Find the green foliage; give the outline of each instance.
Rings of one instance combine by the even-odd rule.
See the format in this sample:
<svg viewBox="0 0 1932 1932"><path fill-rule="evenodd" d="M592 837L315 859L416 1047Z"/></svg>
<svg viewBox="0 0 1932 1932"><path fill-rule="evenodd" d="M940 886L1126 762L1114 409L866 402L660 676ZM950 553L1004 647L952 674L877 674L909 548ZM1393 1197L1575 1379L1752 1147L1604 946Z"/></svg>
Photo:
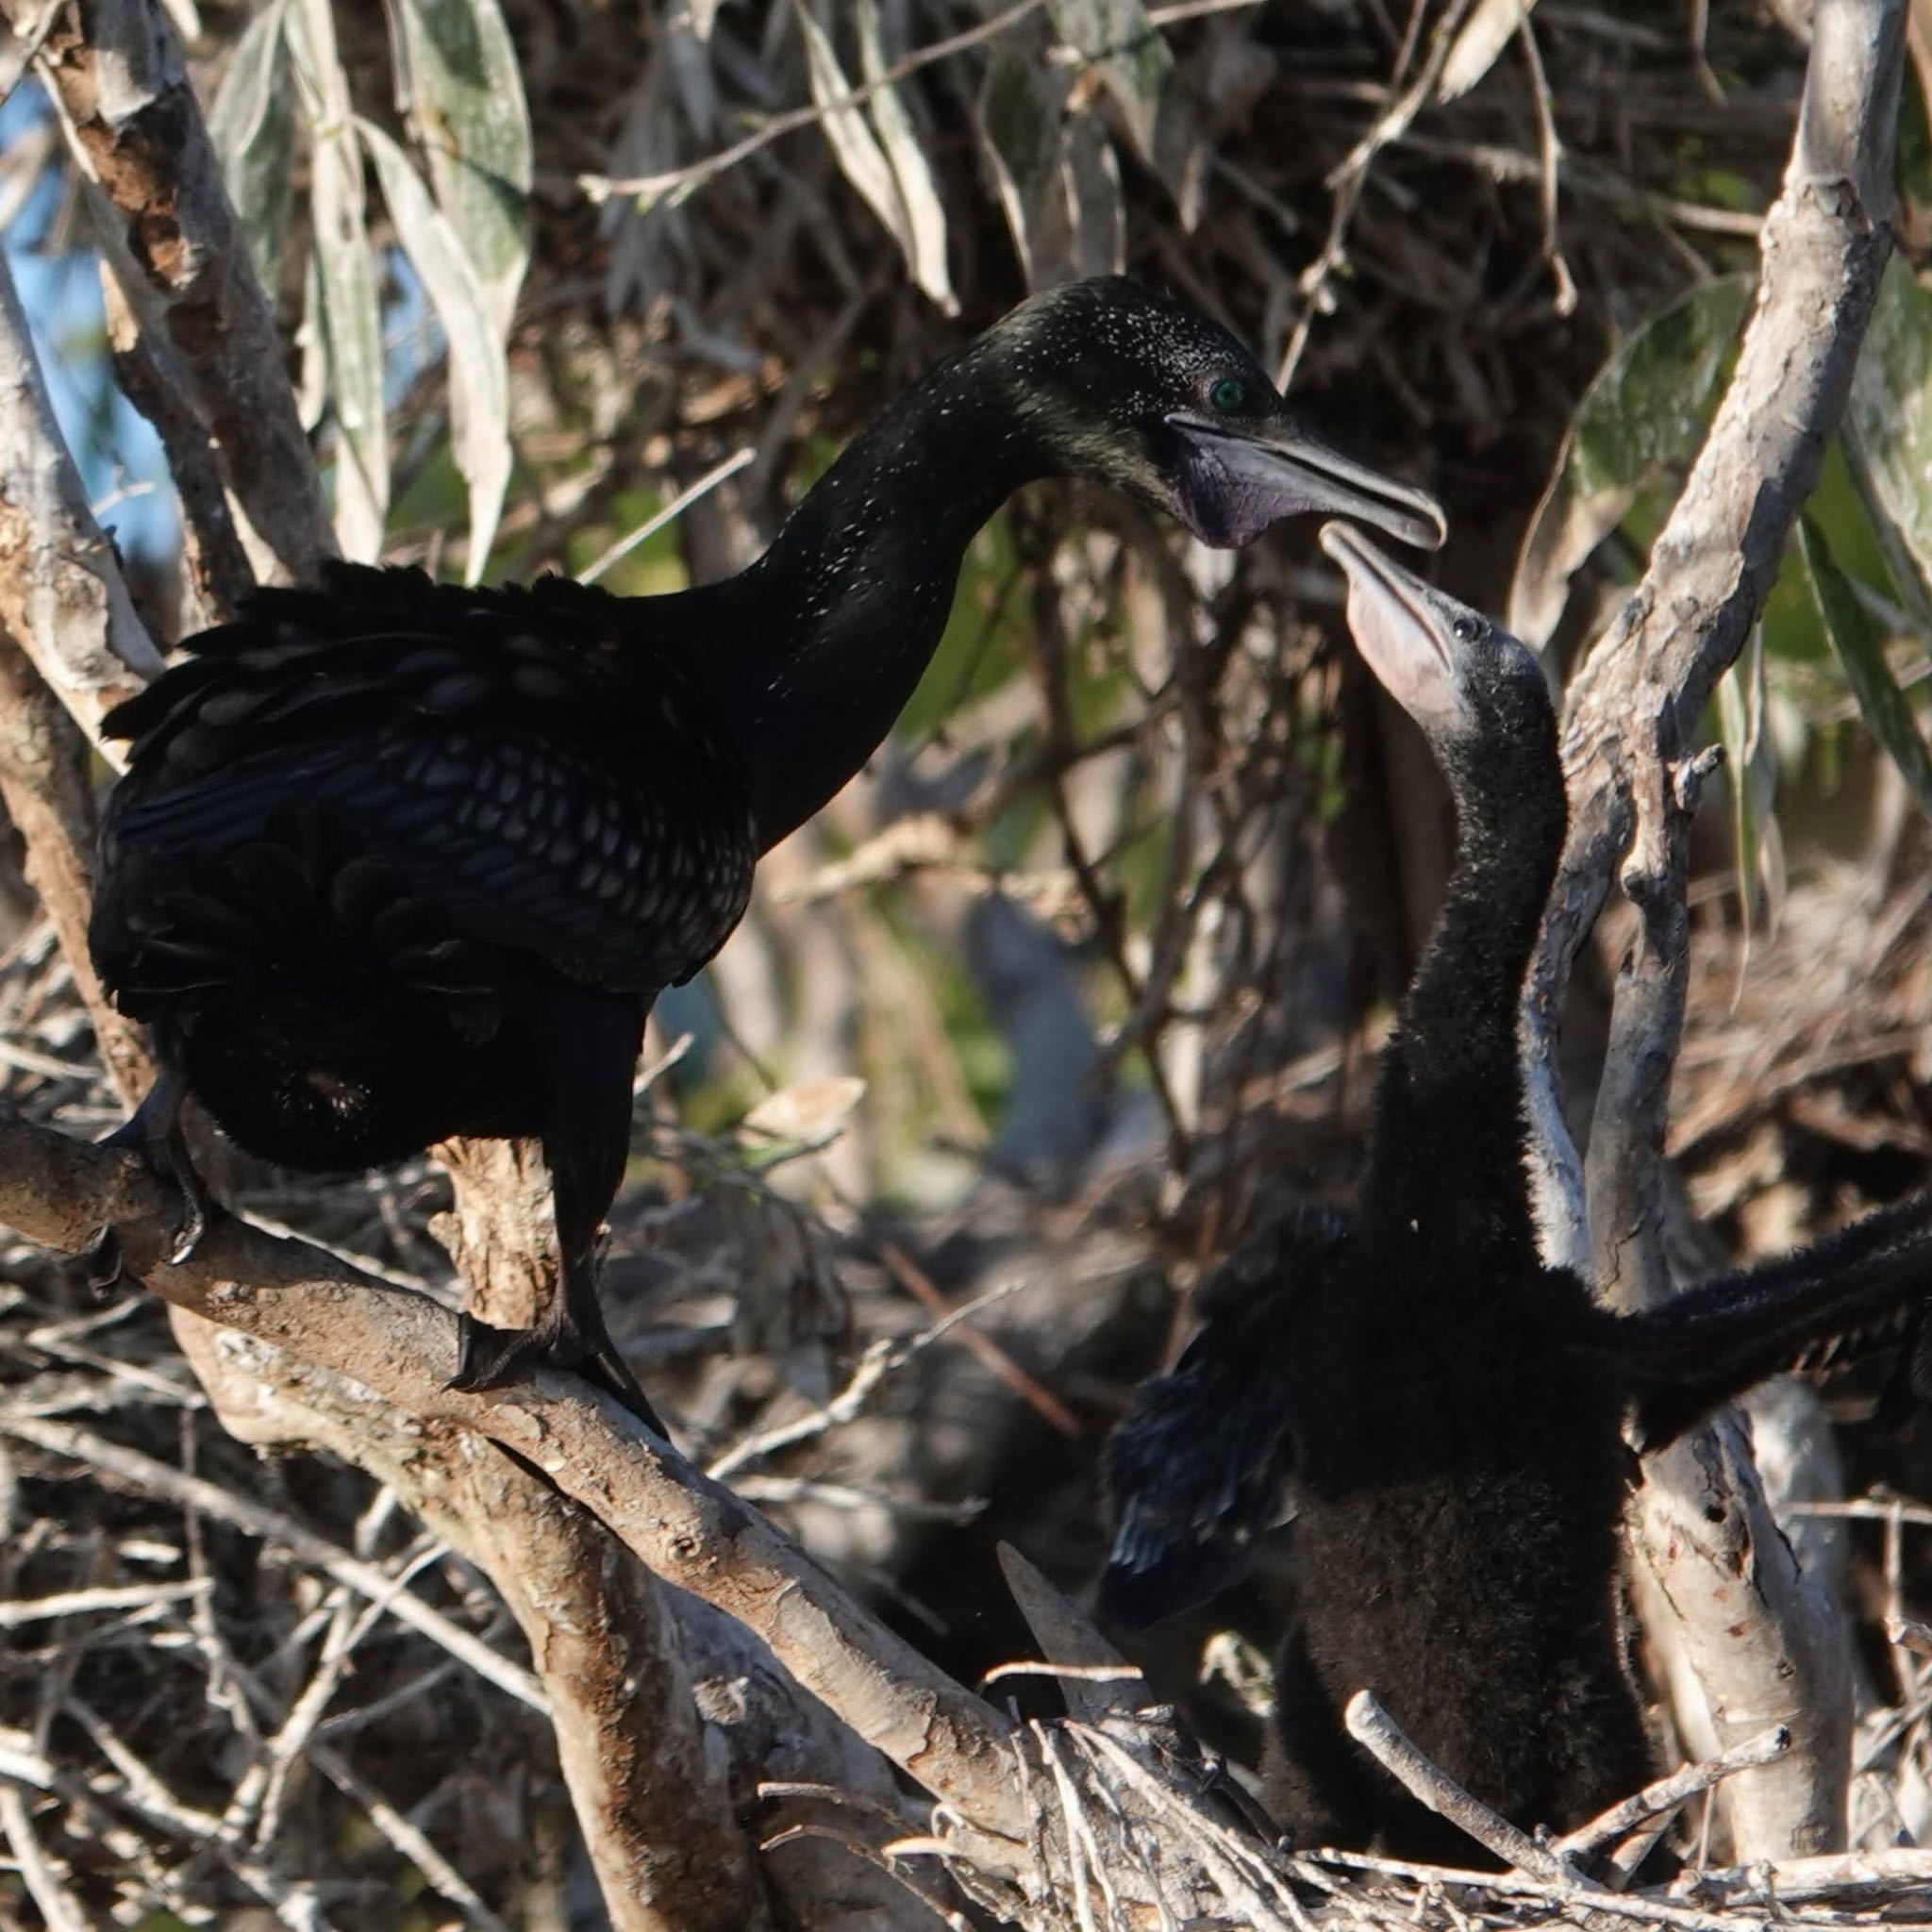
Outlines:
<svg viewBox="0 0 1932 1932"><path fill-rule="evenodd" d="M1754 286L1747 276L1726 276L1705 283L1638 328L1618 349L1582 398L1524 543L1509 597L1508 626L1535 649L1553 636L1567 598L1570 577L1612 531L1627 524L1655 527L1668 500L1659 491L1695 455L1731 362Z"/></svg>
<svg viewBox="0 0 1932 1932"><path fill-rule="evenodd" d="M1902 258L1888 265L1849 397L1840 441L1830 449L1746 660L1718 691L1714 726L1730 755L1740 887L1747 908L1754 905L1762 852L1775 834L1772 805L1778 763L1817 747L1827 776L1840 755L1822 721L1848 693L1865 728L1932 813L1932 758L1915 706L1893 668L1894 646L1907 638L1932 646L1932 295ZM1524 545L1511 599L1512 624L1533 643L1548 638L1562 611L1570 573L1614 530L1641 555L1657 533L1667 496L1658 490L1689 462L1717 393L1749 300L1749 283L1734 278L1707 285L1637 331L1598 375L1580 405L1551 484Z"/></svg>

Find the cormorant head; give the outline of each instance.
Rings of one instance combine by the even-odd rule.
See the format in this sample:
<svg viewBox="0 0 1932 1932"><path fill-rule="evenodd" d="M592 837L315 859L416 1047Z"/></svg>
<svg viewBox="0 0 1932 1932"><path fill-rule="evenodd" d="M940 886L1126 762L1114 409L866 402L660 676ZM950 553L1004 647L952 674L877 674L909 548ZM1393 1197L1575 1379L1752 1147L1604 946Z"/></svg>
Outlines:
<svg viewBox="0 0 1932 1932"><path fill-rule="evenodd" d="M1421 725L1453 778L1471 752L1487 746L1541 746L1554 738L1554 708L1541 666L1526 646L1492 620L1396 564L1348 524L1329 523L1319 540L1348 579L1348 625L1365 661L1387 691Z"/></svg>
<svg viewBox="0 0 1932 1932"><path fill-rule="evenodd" d="M1177 518L1210 546L1238 547L1291 514L1320 512L1363 519L1410 545L1439 548L1447 533L1443 513L1426 493L1384 476L1332 449L1297 423L1257 362L1224 328L1190 308L1117 275L1070 283L1033 297L987 332L974 350L1009 385L1015 408L1053 471L1094 477Z"/></svg>

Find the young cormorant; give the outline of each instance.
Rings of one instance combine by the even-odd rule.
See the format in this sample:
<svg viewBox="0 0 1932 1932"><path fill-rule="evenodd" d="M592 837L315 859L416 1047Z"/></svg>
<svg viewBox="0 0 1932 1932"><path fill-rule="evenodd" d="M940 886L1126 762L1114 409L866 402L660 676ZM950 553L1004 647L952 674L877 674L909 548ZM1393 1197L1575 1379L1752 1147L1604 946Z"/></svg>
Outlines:
<svg viewBox="0 0 1932 1932"><path fill-rule="evenodd" d="M1564 838L1565 802L1554 709L1537 660L1491 621L1398 568L1355 532L1330 525L1322 541L1348 575L1350 626L1369 667L1423 727L1453 791L1458 847L1447 895L1386 1050L1357 1212L1291 1219L1216 1273L1202 1293L1204 1324L1173 1373L1146 1384L1108 1446L1107 1476L1118 1527L1099 1599L1103 1618L1134 1628L1204 1599L1244 1571L1255 1536L1289 1519L1295 1610L1278 1669L1268 1783L1272 1807L1305 1840L1467 1863L1468 1840L1408 1794L1345 1735L1341 1711L1357 1689L1371 1689L1426 1755L1478 1797L1524 1826L1573 1827L1644 1782L1645 1735L1618 1636L1618 1528L1635 1447L1660 1447L1724 1401L1829 1343L1921 1334L1907 1366L1921 1392L1927 1385L1923 1313L1932 1284L1928 1204L1923 1197L1871 1217L1818 1249L1700 1287L1652 1312L1620 1316L1597 1307L1581 1277L1541 1265L1526 1176L1518 1003Z"/></svg>
<svg viewBox="0 0 1932 1932"><path fill-rule="evenodd" d="M204 1212L175 1123L184 1091L252 1154L293 1168L345 1171L391 1162L453 1135L541 1138L553 1180L562 1278L540 1327L521 1336L466 1323L457 1385L491 1387L539 1359L581 1368L649 1414L604 1325L594 1289L594 1241L628 1157L633 1069L652 999L706 964L742 916L757 858L829 801L889 732L938 644L969 540L1016 488L1048 475L1094 477L1181 520L1208 544L1241 545L1284 516L1317 509L1368 518L1410 543L1439 544L1445 526L1435 504L1331 451L1298 426L1254 358L1216 324L1122 278L1097 278L1032 298L906 392L808 491L765 556L733 579L675 594L625 599L558 578L486 591L434 584L420 572L331 565L315 587L260 591L106 724L134 749L106 812L91 947L122 1010L152 1025L163 1075L121 1136L180 1180L188 1202L175 1255L192 1246Z"/></svg>

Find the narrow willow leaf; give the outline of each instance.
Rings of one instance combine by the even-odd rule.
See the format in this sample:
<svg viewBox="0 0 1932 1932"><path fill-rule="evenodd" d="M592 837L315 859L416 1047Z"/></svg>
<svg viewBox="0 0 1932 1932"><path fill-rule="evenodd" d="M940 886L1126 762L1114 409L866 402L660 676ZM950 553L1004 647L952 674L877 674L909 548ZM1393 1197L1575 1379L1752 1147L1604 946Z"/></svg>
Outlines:
<svg viewBox="0 0 1932 1932"><path fill-rule="evenodd" d="M532 180L532 133L519 63L497 0L397 0L391 16L401 21L404 42L396 56L405 74L412 128L426 158L435 198L475 265L499 341L506 340L528 259L529 197Z"/></svg>
<svg viewBox="0 0 1932 1932"><path fill-rule="evenodd" d="M470 509L468 581L480 581L500 515L512 462L508 427L508 376L504 348L490 313L488 294L452 224L444 217L403 150L375 125L358 120L358 131L375 165L400 245L415 269L444 329L448 349L453 442L458 465L468 484Z"/></svg>
<svg viewBox="0 0 1932 1932"><path fill-rule="evenodd" d="M848 101L852 90L826 33L803 0L794 0L794 9L806 48L810 91L822 112L822 127L843 175L899 243L909 266L913 264L916 246L896 177L863 111Z"/></svg>
<svg viewBox="0 0 1932 1932"><path fill-rule="evenodd" d="M272 0L242 34L208 113L208 125L227 191L239 217L258 277L272 299L279 282L281 258L292 207L294 100L283 45L287 0Z"/></svg>
<svg viewBox="0 0 1932 1932"><path fill-rule="evenodd" d="M1536 0L1481 0L1461 27L1446 58L1436 86L1438 98L1451 102L1470 91L1482 80L1529 14Z"/></svg>
<svg viewBox="0 0 1932 1932"><path fill-rule="evenodd" d="M1738 275L1707 282L1639 327L1597 375L1580 402L1518 559L1507 614L1507 627L1536 650L1547 643L1563 613L1572 575L1628 513L1641 492L1694 455L1752 296L1754 278Z"/></svg>
<svg viewBox="0 0 1932 1932"><path fill-rule="evenodd" d="M1177 80L1173 52L1150 18L1142 0L1046 0L1047 11L1057 33L1066 45L1097 67L1106 87L1119 108L1136 149L1172 193L1184 227L1192 228L1200 208L1207 151L1194 114Z"/></svg>
<svg viewBox="0 0 1932 1932"><path fill-rule="evenodd" d="M1765 653L1761 629L1756 627L1744 650L1716 688L1716 708L1733 809L1737 883L1744 915L1744 953L1740 964L1740 977L1748 959L1750 932L1762 896L1769 833L1774 806L1776 771L1775 753L1766 724Z"/></svg>
<svg viewBox="0 0 1932 1932"><path fill-rule="evenodd" d="M993 47L974 107L977 127L1028 287L1037 290L1070 278L1073 262L1072 229L1063 167L1065 105L1071 81L1064 69L1048 64L1018 45L1004 42Z"/></svg>
<svg viewBox="0 0 1932 1932"><path fill-rule="evenodd" d="M1799 544L1807 588L1869 728L1890 756L1928 814L1932 814L1932 759L1908 701L1893 675L1885 652L1885 641L1832 558L1823 531L1808 515L1800 521Z"/></svg>
<svg viewBox="0 0 1932 1932"><path fill-rule="evenodd" d="M299 366L296 399L298 418L305 431L313 437L327 410L329 372L321 277L315 252L311 249L305 259L303 271L303 310L293 337Z"/></svg>
<svg viewBox="0 0 1932 1932"><path fill-rule="evenodd" d="M868 104L877 139L894 177L905 214L908 260L916 285L947 315L957 314L959 307L948 277L945 217L930 168L909 113L897 89L885 81L888 73L877 0L858 0L856 18L861 74L866 84L875 89Z"/></svg>
<svg viewBox="0 0 1932 1932"><path fill-rule="evenodd" d="M1853 379L1841 428L1850 470L1871 517L1899 594L1928 641L1932 641L1932 296L1896 254L1887 266Z"/></svg>
<svg viewBox="0 0 1932 1932"><path fill-rule="evenodd" d="M1118 158L1096 116L1082 113L1068 126L1064 168L1065 190L1073 211L1073 275L1079 277L1124 272L1125 264L1125 222L1124 200Z"/></svg>
<svg viewBox="0 0 1932 1932"><path fill-rule="evenodd" d="M329 0L291 0L286 33L312 148L311 200L322 324L338 434L334 473L334 522L344 553L350 559L371 561L380 555L390 491L382 334L375 269L365 224L363 158L355 137L347 84L338 59Z"/></svg>

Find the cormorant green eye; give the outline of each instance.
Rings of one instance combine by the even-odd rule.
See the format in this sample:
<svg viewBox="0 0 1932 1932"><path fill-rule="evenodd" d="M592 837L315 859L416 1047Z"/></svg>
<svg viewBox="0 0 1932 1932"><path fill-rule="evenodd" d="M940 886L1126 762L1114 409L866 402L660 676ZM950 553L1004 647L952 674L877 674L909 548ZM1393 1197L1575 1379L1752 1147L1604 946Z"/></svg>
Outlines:
<svg viewBox="0 0 1932 1932"><path fill-rule="evenodd" d="M1247 402L1247 385L1238 377L1224 376L1214 383L1209 391L1209 403L1218 412L1230 413L1241 409Z"/></svg>

